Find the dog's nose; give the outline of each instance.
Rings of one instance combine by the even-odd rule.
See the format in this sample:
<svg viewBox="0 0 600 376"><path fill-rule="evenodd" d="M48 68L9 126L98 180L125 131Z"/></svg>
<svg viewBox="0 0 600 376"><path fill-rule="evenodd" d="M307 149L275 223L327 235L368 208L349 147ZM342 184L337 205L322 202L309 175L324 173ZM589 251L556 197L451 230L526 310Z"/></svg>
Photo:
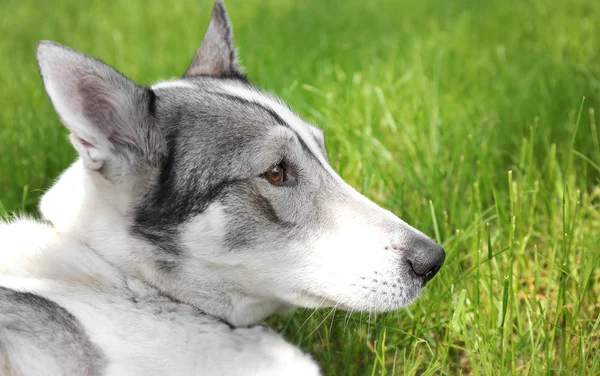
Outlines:
<svg viewBox="0 0 600 376"><path fill-rule="evenodd" d="M431 239L424 237L413 238L407 245L408 251L406 258L414 273L423 279L424 283L428 282L437 274L444 262L445 258L445 252L443 248Z"/></svg>

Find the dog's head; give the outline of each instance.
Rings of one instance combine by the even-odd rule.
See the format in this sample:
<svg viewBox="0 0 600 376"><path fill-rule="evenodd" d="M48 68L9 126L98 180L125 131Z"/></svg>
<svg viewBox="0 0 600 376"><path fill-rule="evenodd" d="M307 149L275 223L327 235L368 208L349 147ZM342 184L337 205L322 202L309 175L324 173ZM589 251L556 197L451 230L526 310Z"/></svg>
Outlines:
<svg viewBox="0 0 600 376"><path fill-rule="evenodd" d="M70 139L77 150L93 189L104 199L103 204L121 212L129 234L151 250L147 253L160 277L173 276L189 289L202 288L194 283L199 275L218 273L224 285L248 295L267 298L303 307L339 306L346 309L377 311L394 309L411 303L442 265L445 256L442 248L425 235L367 199L343 181L328 163L322 132L302 119L278 99L253 87L238 69L231 30L222 2L217 1L205 37L185 75L180 79L157 83L151 87L139 86L102 62L74 50L49 42L40 42L37 54L43 82L55 109L71 133ZM43 210L51 220L53 214Z"/></svg>

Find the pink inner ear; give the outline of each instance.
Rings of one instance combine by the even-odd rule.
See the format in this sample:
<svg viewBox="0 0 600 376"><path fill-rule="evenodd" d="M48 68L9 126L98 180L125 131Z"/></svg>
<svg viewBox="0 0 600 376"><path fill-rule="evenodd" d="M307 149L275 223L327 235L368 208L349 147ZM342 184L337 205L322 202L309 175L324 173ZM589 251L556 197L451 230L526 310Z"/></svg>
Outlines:
<svg viewBox="0 0 600 376"><path fill-rule="evenodd" d="M93 147L93 145L89 142L85 140L80 138L81 139L79 139L82 144L86 147Z"/></svg>

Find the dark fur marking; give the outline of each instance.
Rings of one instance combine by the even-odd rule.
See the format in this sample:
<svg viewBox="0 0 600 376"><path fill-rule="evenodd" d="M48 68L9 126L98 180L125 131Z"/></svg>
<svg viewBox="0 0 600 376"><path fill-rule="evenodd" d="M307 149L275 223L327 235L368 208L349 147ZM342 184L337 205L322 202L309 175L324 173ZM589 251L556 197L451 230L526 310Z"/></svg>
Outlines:
<svg viewBox="0 0 600 376"><path fill-rule="evenodd" d="M184 79L188 79L201 76L211 77L220 79L229 80L239 81L249 85L251 84L251 82L247 76L237 70L233 70L233 71L225 73L223 73L218 76L204 75L192 76L188 76L185 74L180 78ZM233 50L231 53L234 54Z"/></svg>
<svg viewBox="0 0 600 376"><path fill-rule="evenodd" d="M305 153L306 153L312 158L316 160L320 165L320 161L318 159L310 149L303 139L294 131L292 130L296 135L301 146Z"/></svg>
<svg viewBox="0 0 600 376"><path fill-rule="evenodd" d="M318 158L314 154L299 134L274 111L272 109L265 107L258 103L251 101L246 100L246 99L231 95L219 93L212 93L215 95L240 103L258 108L266 112L280 125L284 126L292 131L296 136L304 152L312 158L319 162Z"/></svg>
<svg viewBox="0 0 600 376"><path fill-rule="evenodd" d="M150 115L154 118L156 113L156 102L158 98L156 94L152 89L148 88L147 91L149 96L148 107L148 111Z"/></svg>
<svg viewBox="0 0 600 376"><path fill-rule="evenodd" d="M236 214L228 224L228 228L225 237L225 241L230 251L242 250L252 244L262 241L261 237L265 235L257 229L265 227L265 221L277 227L280 234L287 236L294 236L292 229L298 226L296 223L290 222L279 217L270 200L255 189L245 189L242 185L238 189L243 189L245 194L243 199L245 210L241 212L232 212L235 208L235 204L224 209L230 214ZM239 197L236 193L232 191L232 197Z"/></svg>
<svg viewBox="0 0 600 376"><path fill-rule="evenodd" d="M234 80L243 82L247 84L251 84L251 83L249 79L246 75L242 73L237 70L233 70L233 71L226 73L228 74L223 74L216 78ZM232 54L235 52L231 52Z"/></svg>
<svg viewBox="0 0 600 376"><path fill-rule="evenodd" d="M327 161L329 161L327 152L326 147L324 143L324 140L311 133L311 135L315 141L320 150Z"/></svg>
<svg viewBox="0 0 600 376"><path fill-rule="evenodd" d="M171 260L159 259L154 262L155 266L161 271L165 273L171 273L176 270L179 264L175 261ZM171 253L167 249L166 252ZM180 252L179 248L177 251ZM165 250L163 246L163 248L161 249Z"/></svg>
<svg viewBox="0 0 600 376"><path fill-rule="evenodd" d="M265 107L258 103L251 101L249 101L243 98L232 95L220 93L211 93L220 97L225 98L232 101L246 105L261 109L261 110L266 112L279 124L290 128L288 124L275 112L272 109Z"/></svg>
<svg viewBox="0 0 600 376"><path fill-rule="evenodd" d="M93 376L103 374L106 366L106 360L104 355L90 340L80 322L70 313L58 304L43 297L27 292L20 292L0 286L0 316L2 320L0 324L0 343L3 339L1 334L5 331L12 332L20 337L22 341L28 341L31 346L37 348L40 353L61 360L61 365L65 374Z"/></svg>
<svg viewBox="0 0 600 376"><path fill-rule="evenodd" d="M177 199L177 193L174 186L175 171L174 167L175 163L176 142L174 137L168 137L167 142L168 153L162 163L162 167L156 187L149 198L148 202L141 202L134 214L134 224L131 231L157 246L164 251L170 254L178 255L182 252L176 242L177 229L176 225L180 224L183 220L184 210L174 210L173 204ZM165 266L160 261L156 261L162 266Z"/></svg>
<svg viewBox="0 0 600 376"><path fill-rule="evenodd" d="M200 189L191 183L184 188L178 189L177 185L177 167L176 156L178 149L176 140L177 134L175 133L167 137L168 153L162 163L162 169L155 187L151 193L141 202L137 206L133 213L134 223L131 228L132 233L155 245L165 252L171 255L180 256L182 252L181 248L177 241L179 232L179 225L187 220L193 215L202 213L213 202L217 199L225 187L235 182L231 181L222 181L205 189ZM164 270L171 270L177 266L176 261L160 259L157 265Z"/></svg>
<svg viewBox="0 0 600 376"><path fill-rule="evenodd" d="M288 228L297 226L294 223L282 220L277 214L272 205L269 199L262 195L257 195L255 198L255 203L256 205L267 220L281 227Z"/></svg>

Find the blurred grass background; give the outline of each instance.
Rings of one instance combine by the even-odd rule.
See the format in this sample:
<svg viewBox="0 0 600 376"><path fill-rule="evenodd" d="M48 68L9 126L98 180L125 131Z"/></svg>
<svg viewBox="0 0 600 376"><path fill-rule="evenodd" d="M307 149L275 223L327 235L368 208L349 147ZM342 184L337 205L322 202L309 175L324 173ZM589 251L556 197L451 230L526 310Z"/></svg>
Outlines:
<svg viewBox="0 0 600 376"><path fill-rule="evenodd" d="M443 243L447 251L447 263L418 303L403 311L377 315L325 310L295 312L292 316L269 321L288 338L314 354L328 375L524 374L600 374L600 186L600 147L595 114L600 108L600 8L595 0L454 1L358 0L226 0L242 62L252 82L281 96L305 117L323 128L332 164L351 185ZM62 1L0 0L0 214L18 210L34 213L40 194L75 157L41 84L35 61L35 42L50 39L101 58L141 84L182 75L202 38L213 3L206 1Z"/></svg>

